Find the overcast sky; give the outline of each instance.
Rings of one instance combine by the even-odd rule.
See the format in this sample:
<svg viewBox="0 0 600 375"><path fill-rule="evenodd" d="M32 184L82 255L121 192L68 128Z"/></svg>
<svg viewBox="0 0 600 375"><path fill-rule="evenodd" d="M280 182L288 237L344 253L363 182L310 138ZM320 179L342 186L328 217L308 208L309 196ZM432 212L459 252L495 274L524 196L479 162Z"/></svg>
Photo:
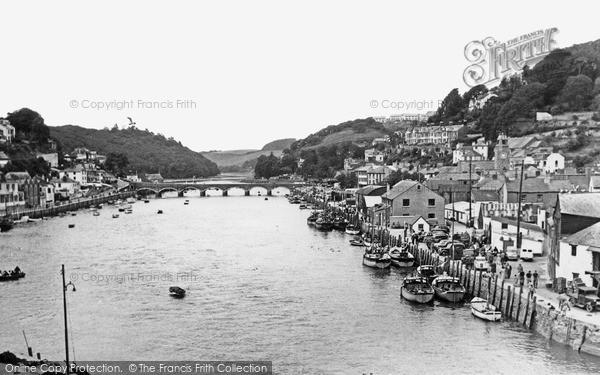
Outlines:
<svg viewBox="0 0 600 375"><path fill-rule="evenodd" d="M39 112L50 126L69 124L98 128L127 125L131 116L137 127L173 137L194 150L260 148L269 141L287 137L302 138L326 126L357 118L419 111L390 108L371 108L371 101L438 103L454 86L464 93L463 71L469 64L464 55L465 46L472 41L492 37L503 42L540 29L556 27L559 31L554 37L559 48L600 38L597 26L600 3L593 1L552 2L548 1L506 1L485 3L481 1L362 1L165 1L145 1L2 2L0 27L3 51L0 114L27 107ZM126 105L124 109L96 109L90 107L103 102ZM191 101L188 108L177 108L178 101ZM158 102L169 108L144 108Z"/></svg>

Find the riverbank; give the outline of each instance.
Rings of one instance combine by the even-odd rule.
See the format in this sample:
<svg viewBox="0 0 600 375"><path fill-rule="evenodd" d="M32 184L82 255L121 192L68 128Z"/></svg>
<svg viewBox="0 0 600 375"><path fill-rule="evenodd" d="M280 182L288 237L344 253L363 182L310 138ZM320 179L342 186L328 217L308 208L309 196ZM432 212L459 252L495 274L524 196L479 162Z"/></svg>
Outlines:
<svg viewBox="0 0 600 375"><path fill-rule="evenodd" d="M86 198L80 198L75 201L70 201L70 202L45 208L36 208L18 211L9 213L6 217L16 221L21 219L22 217L27 216L30 218L35 219L46 217L54 216L71 211L75 211L84 208L88 208L93 205L103 204L111 200L125 199L134 196L136 192L128 191L127 192L113 193Z"/></svg>

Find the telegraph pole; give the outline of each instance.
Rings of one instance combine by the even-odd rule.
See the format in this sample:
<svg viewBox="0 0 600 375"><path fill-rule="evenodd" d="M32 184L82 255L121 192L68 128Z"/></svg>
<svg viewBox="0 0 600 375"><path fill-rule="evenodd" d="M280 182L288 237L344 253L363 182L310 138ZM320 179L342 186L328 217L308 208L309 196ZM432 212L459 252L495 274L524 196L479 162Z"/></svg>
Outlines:
<svg viewBox="0 0 600 375"><path fill-rule="evenodd" d="M518 254L520 255L521 245L522 247L521 238L521 234L520 230L521 222L521 211L522 189L523 179L524 165L524 161L523 159L521 167L520 182L519 188L518 203L517 224L517 237L516 241L517 249Z"/></svg>

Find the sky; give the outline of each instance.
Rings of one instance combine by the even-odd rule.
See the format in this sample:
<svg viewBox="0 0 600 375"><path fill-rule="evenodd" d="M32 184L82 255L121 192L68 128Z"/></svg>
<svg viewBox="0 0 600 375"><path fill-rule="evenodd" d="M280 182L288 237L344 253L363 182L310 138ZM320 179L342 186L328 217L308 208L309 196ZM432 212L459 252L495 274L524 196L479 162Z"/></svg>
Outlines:
<svg viewBox="0 0 600 375"><path fill-rule="evenodd" d="M491 37L502 42L542 29L558 28L553 37L558 48L600 39L596 26L600 3L593 1L506 1L485 3L481 1L241 1L145 1L35 1L3 2L0 6L3 55L0 106L0 114L27 107L39 112L50 126L71 124L91 128L127 126L131 117L136 127L173 137L194 151L241 149L258 149L268 142L279 138L303 138L327 126L353 119L433 110L453 87L462 93L469 88L463 81L463 72L470 64L463 53L468 42Z"/></svg>

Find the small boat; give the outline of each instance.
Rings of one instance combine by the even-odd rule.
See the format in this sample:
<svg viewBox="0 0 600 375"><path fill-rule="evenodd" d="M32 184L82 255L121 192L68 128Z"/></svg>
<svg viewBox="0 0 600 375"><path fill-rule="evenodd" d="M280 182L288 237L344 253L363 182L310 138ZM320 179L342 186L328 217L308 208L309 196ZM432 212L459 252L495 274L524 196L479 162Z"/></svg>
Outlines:
<svg viewBox="0 0 600 375"><path fill-rule="evenodd" d="M161 209L160 208L157 212L157 214L163 214L163 210Z"/></svg>
<svg viewBox="0 0 600 375"><path fill-rule="evenodd" d="M298 208L301 209L306 209L308 208L306 204L300 204Z"/></svg>
<svg viewBox="0 0 600 375"><path fill-rule="evenodd" d="M130 214L134 211L130 208L125 210L125 214Z"/></svg>
<svg viewBox="0 0 600 375"><path fill-rule="evenodd" d="M332 224L328 219L324 218L318 218L315 223L315 227L320 230L327 231L331 230L333 226L332 225Z"/></svg>
<svg viewBox="0 0 600 375"><path fill-rule="evenodd" d="M114 202L113 200L109 200L108 199L107 204L111 205L115 203Z"/></svg>
<svg viewBox="0 0 600 375"><path fill-rule="evenodd" d="M96 211L94 213L93 211L93 216L100 216L100 213Z"/></svg>
<svg viewBox="0 0 600 375"><path fill-rule="evenodd" d="M307 224L315 226L318 218L318 214L314 213L312 213L307 219Z"/></svg>
<svg viewBox="0 0 600 375"><path fill-rule="evenodd" d="M21 278L24 278L26 274L24 272L20 272L16 273L13 272L12 274L9 273L5 275L4 274L0 274L0 282L8 281L12 281L17 280Z"/></svg>
<svg viewBox="0 0 600 375"><path fill-rule="evenodd" d="M458 302L462 301L467 291L458 278L446 275L442 275L434 279L431 284L434 290L437 297L443 300L450 302Z"/></svg>
<svg viewBox="0 0 600 375"><path fill-rule="evenodd" d="M381 248L370 248L365 251L363 258L363 265L374 268L383 269L389 268L391 264L391 259L388 253Z"/></svg>
<svg viewBox="0 0 600 375"><path fill-rule="evenodd" d="M400 267L411 267L415 264L415 259L413 255L404 248L395 247L390 250L389 254L391 258L393 264Z"/></svg>
<svg viewBox="0 0 600 375"><path fill-rule="evenodd" d="M365 246L365 244L363 240L361 239L352 239L349 241L352 246Z"/></svg>
<svg viewBox="0 0 600 375"><path fill-rule="evenodd" d="M146 200L145 198L144 203L149 203L150 202L147 198Z"/></svg>
<svg viewBox="0 0 600 375"><path fill-rule="evenodd" d="M135 203L136 201L136 199L132 197L128 197L126 200L126 202L132 204L130 203Z"/></svg>
<svg viewBox="0 0 600 375"><path fill-rule="evenodd" d="M173 297L180 298L181 298L185 296L186 292L185 290L177 286L173 286L169 288L170 295Z"/></svg>
<svg viewBox="0 0 600 375"><path fill-rule="evenodd" d="M185 200L184 203L184 205L189 205L189 200Z"/></svg>
<svg viewBox="0 0 600 375"><path fill-rule="evenodd" d="M68 224L68 228L74 228L75 226L75 224Z"/></svg>
<svg viewBox="0 0 600 375"><path fill-rule="evenodd" d="M119 214L116 213L112 215L112 218L119 218Z"/></svg>
<svg viewBox="0 0 600 375"><path fill-rule="evenodd" d="M103 208L103 204L98 204L98 207L96 208L101 209Z"/></svg>
<svg viewBox="0 0 600 375"><path fill-rule="evenodd" d="M351 224L349 225L347 225L345 229L345 233L352 235L356 235L360 234L360 229Z"/></svg>
<svg viewBox="0 0 600 375"><path fill-rule="evenodd" d="M418 276L422 277L427 279L430 284L431 282L438 276L433 265L422 265L418 267L417 268L417 272Z"/></svg>
<svg viewBox="0 0 600 375"><path fill-rule="evenodd" d="M423 277L406 277L403 281L401 288L401 297L406 299L410 301L424 304L433 301L434 297L434 290L428 282L427 278Z"/></svg>
<svg viewBox="0 0 600 375"><path fill-rule="evenodd" d="M120 212L124 212L126 210L125 207L119 207L118 210Z"/></svg>
<svg viewBox="0 0 600 375"><path fill-rule="evenodd" d="M502 316L501 312L496 310L496 306L489 304L488 300L478 297L476 297L471 300L471 310L474 315L479 318L484 320L491 321L499 321Z"/></svg>
<svg viewBox="0 0 600 375"><path fill-rule="evenodd" d="M267 201L268 201L268 198L266 196L264 200Z"/></svg>
<svg viewBox="0 0 600 375"><path fill-rule="evenodd" d="M76 216L76 214L77 213L73 212L72 211L71 216Z"/></svg>

